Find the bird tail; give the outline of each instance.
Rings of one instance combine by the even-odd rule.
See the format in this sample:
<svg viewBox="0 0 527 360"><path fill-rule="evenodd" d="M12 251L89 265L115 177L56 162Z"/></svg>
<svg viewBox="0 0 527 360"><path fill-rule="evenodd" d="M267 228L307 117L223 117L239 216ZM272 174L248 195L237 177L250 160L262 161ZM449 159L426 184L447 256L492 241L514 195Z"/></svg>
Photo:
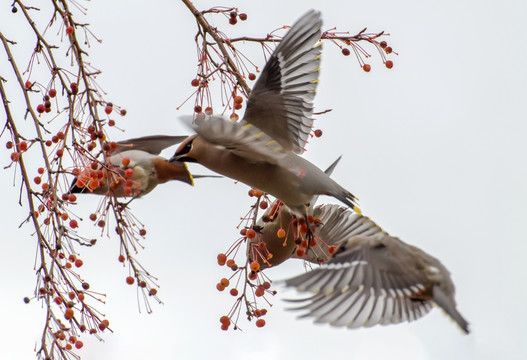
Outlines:
<svg viewBox="0 0 527 360"><path fill-rule="evenodd" d="M455 305L450 297L446 294L436 285L433 290L433 296L434 302L446 312L459 326L467 335L470 331L469 330L469 324L462 316L457 310Z"/></svg>
<svg viewBox="0 0 527 360"><path fill-rule="evenodd" d="M348 206L354 211L360 215L361 211L356 204L358 200L353 194L343 188L341 188L339 192L330 195L334 197L343 203Z"/></svg>

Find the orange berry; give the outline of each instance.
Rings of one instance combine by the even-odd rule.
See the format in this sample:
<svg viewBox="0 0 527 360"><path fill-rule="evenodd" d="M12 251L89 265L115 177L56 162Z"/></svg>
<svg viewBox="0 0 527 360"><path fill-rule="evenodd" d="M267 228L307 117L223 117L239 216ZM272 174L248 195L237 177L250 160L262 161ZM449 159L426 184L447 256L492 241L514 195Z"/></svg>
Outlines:
<svg viewBox="0 0 527 360"><path fill-rule="evenodd" d="M225 254L221 253L219 255L218 253L217 260L218 264L221 266L225 265L227 258L227 256Z"/></svg>
<svg viewBox="0 0 527 360"><path fill-rule="evenodd" d="M265 291L262 287L258 287L255 291L255 295L258 297L260 297L264 295Z"/></svg>
<svg viewBox="0 0 527 360"><path fill-rule="evenodd" d="M243 102L243 98L240 96L235 96L234 99L234 103L237 104L242 104Z"/></svg>
<svg viewBox="0 0 527 360"><path fill-rule="evenodd" d="M65 264L65 267L69 269L72 267L72 264L68 262L68 263Z"/></svg>
<svg viewBox="0 0 527 360"><path fill-rule="evenodd" d="M230 324L231 322L230 318L229 317L224 315L224 317L223 315L220 319L220 323L225 324Z"/></svg>
<svg viewBox="0 0 527 360"><path fill-rule="evenodd" d="M66 34L70 35L73 34L74 30L75 29L71 26L68 26L66 29Z"/></svg>
<svg viewBox="0 0 527 360"><path fill-rule="evenodd" d="M69 216L67 213L62 213L61 216L62 220L64 220L64 221L68 220Z"/></svg>
<svg viewBox="0 0 527 360"><path fill-rule="evenodd" d="M337 247L336 249L336 246L332 245L328 247L328 252L331 256L332 255L336 252Z"/></svg>
<svg viewBox="0 0 527 360"><path fill-rule="evenodd" d="M257 261L253 261L250 265L250 267L251 271L256 272L260 269L260 266L258 262Z"/></svg>
<svg viewBox="0 0 527 360"><path fill-rule="evenodd" d="M246 233L246 237L249 239L251 239L255 238L256 234L255 230L251 229L248 229Z"/></svg>
<svg viewBox="0 0 527 360"><path fill-rule="evenodd" d="M75 346L77 349L81 349L83 346L83 342L79 340L75 342Z"/></svg>
<svg viewBox="0 0 527 360"><path fill-rule="evenodd" d="M314 135L317 137L321 137L323 133L322 130L318 129L314 131Z"/></svg>
<svg viewBox="0 0 527 360"><path fill-rule="evenodd" d="M83 261L80 259L76 259L74 263L77 268L79 268L83 265Z"/></svg>
<svg viewBox="0 0 527 360"><path fill-rule="evenodd" d="M230 116L230 120L233 121L237 121L239 119L239 115L235 113L232 113Z"/></svg>
<svg viewBox="0 0 527 360"><path fill-rule="evenodd" d="M153 288L152 287L149 291L149 295L151 296L155 296L157 293L157 289Z"/></svg>
<svg viewBox="0 0 527 360"><path fill-rule="evenodd" d="M126 283L130 285L134 284L135 280L135 278L131 276L128 276L126 279Z"/></svg>
<svg viewBox="0 0 527 360"><path fill-rule="evenodd" d="M385 63L386 68L390 69L393 68L393 61L389 60L388 59Z"/></svg>
<svg viewBox="0 0 527 360"><path fill-rule="evenodd" d="M235 261L232 259L228 259L230 260L227 260L226 265L229 267L233 267L231 266L235 265Z"/></svg>
<svg viewBox="0 0 527 360"><path fill-rule="evenodd" d="M216 287L218 291L222 291L225 290L225 286L221 283L217 283Z"/></svg>
<svg viewBox="0 0 527 360"><path fill-rule="evenodd" d="M125 173L126 177L130 178L131 177L132 177L134 173L133 169L129 168L125 170Z"/></svg>
<svg viewBox="0 0 527 360"><path fill-rule="evenodd" d="M393 51L391 47L388 46L384 49L386 53L387 54L393 53L391 52Z"/></svg>
<svg viewBox="0 0 527 360"><path fill-rule="evenodd" d="M369 72L371 70L371 66L368 64L364 64L363 67L362 67L365 72Z"/></svg>
<svg viewBox="0 0 527 360"><path fill-rule="evenodd" d="M104 320L103 319L99 325L99 329L102 331L104 331L109 325L109 321L105 319ZM91 331L90 332L91 334Z"/></svg>
<svg viewBox="0 0 527 360"><path fill-rule="evenodd" d="M124 157L122 160L122 165L126 167L127 166L129 165L130 161L131 160L127 157Z"/></svg>
<svg viewBox="0 0 527 360"><path fill-rule="evenodd" d="M61 297L56 297L54 300L55 303L59 305L63 302L63 301Z"/></svg>
<svg viewBox="0 0 527 360"><path fill-rule="evenodd" d="M20 157L20 153L16 152L13 152L11 155L11 159L13 162L17 162L18 161Z"/></svg>
<svg viewBox="0 0 527 360"><path fill-rule="evenodd" d="M191 85L194 87L198 87L200 83L201 82L197 79L193 79L191 82Z"/></svg>
<svg viewBox="0 0 527 360"><path fill-rule="evenodd" d="M264 326L265 326L266 323L265 320L260 318L260 320L259 318L256 322L256 326L260 328Z"/></svg>
<svg viewBox="0 0 527 360"><path fill-rule="evenodd" d="M277 233L278 238L283 238L287 235L286 234L285 230L281 228L281 229L278 230Z"/></svg>
<svg viewBox="0 0 527 360"><path fill-rule="evenodd" d="M257 273L255 271L251 271L248 276L249 279L251 280L255 280L257 277Z"/></svg>
<svg viewBox="0 0 527 360"><path fill-rule="evenodd" d="M68 343L68 345L67 343L65 347L67 350L71 350L72 349L72 345Z"/></svg>
<svg viewBox="0 0 527 360"><path fill-rule="evenodd" d="M230 291L230 294L233 296L237 296L238 294L238 290L236 288L232 288Z"/></svg>
<svg viewBox="0 0 527 360"><path fill-rule="evenodd" d="M73 318L74 314L74 310L71 308L67 308L65 311L64 315L67 320L69 320Z"/></svg>
<svg viewBox="0 0 527 360"><path fill-rule="evenodd" d="M224 287L228 287L230 283L230 281L226 278L222 278L220 281L220 282Z"/></svg>
<svg viewBox="0 0 527 360"><path fill-rule="evenodd" d="M84 301L85 297L85 295L81 293L79 293L78 296L77 296L80 301Z"/></svg>
<svg viewBox="0 0 527 360"><path fill-rule="evenodd" d="M228 330L230 324L222 324L221 327L221 329L225 331Z"/></svg>

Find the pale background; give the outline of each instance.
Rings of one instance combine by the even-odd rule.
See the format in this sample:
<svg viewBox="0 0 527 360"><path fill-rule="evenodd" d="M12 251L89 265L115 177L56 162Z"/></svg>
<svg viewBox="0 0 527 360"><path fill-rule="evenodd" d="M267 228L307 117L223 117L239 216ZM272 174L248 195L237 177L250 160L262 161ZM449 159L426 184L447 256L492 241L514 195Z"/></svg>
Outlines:
<svg viewBox="0 0 527 360"><path fill-rule="evenodd" d="M305 156L323 169L341 154L345 155L333 177L360 198L361 209L391 233L439 258L451 272L456 285L458 308L471 324L472 333L466 337L438 308L415 323L349 331L295 320L295 314L283 311L282 292L274 298L263 329L242 321L243 332L221 331L218 319L230 309L234 298L215 289L216 281L230 273L216 265L216 254L225 251L238 236L235 226L250 204L246 186L229 180L197 180L194 189L182 183L165 184L131 206L147 227L146 249L138 255L144 265L159 278L164 306L154 305L154 314L138 313L136 289L125 284L126 271L116 260L119 251L116 237L100 239L97 247L81 250L85 265L81 270L94 289L107 292L107 304L101 307L116 333L104 335L104 343L85 335L82 359L287 359L294 358L399 359L526 359L527 321L526 209L527 154L526 90L525 1L400 1L352 2L308 0L304 1L228 2L195 1L200 10L216 5L236 5L250 17L232 28L223 17L211 21L226 31L257 36L294 21L309 8L322 10L325 26L356 32L367 26L372 31L385 30L393 35L387 41L401 55L392 57L394 68L387 71L375 54L371 73L364 73L352 57L344 57L334 45L325 44L320 85L315 103L317 110L335 109L315 123L324 130L324 137L311 143ZM150 2L124 0L81 2L89 8L87 21L104 42L91 48L89 60L105 72L98 79L112 101L125 106L129 112L124 120L118 119L127 133L112 132L114 140L150 134L182 134L188 131L176 118L191 111L189 105L179 112L175 109L193 90L189 84L195 73L194 18L179 0ZM13 170L6 170L0 178L3 190L1 271L3 284L0 299L0 346L3 359L34 359L33 349L41 334L45 313L38 302L25 305L21 298L33 294L35 241L30 226L18 227L28 212L17 206L18 186L13 187ZM6 1L0 8L0 30L8 37L23 42L25 28L16 27L21 14L12 15ZM300 262L292 262L269 272L276 280L304 271ZM80 197L76 212L86 217L98 205L95 196ZM256 45L246 45L244 52L264 64ZM0 59L1 76L10 73L4 54ZM9 152L2 150L1 166L9 164ZM200 166L191 166L196 173L208 173ZM88 220L80 228L90 232Z"/></svg>

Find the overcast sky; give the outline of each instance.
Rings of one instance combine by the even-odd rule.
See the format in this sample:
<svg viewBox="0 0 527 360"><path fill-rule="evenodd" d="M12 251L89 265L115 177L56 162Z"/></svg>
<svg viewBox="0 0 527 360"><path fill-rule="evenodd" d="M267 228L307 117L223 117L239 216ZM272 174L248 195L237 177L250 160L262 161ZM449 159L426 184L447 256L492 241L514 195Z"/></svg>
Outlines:
<svg viewBox="0 0 527 360"><path fill-rule="evenodd" d="M94 248L82 249L83 273L95 289L107 293L106 304L101 307L116 333L104 335L104 343L83 335L85 347L79 352L84 359L269 359L314 358L322 356L351 359L525 359L527 333L526 284L527 216L527 123L525 113L527 94L526 48L523 39L527 6L526 1L400 1L352 2L307 0L303 1L227 2L195 1L200 10L216 5L237 5L250 19L233 27L221 16L209 20L231 34L263 35L284 24L291 24L310 7L322 11L325 28L335 27L355 33L367 26L371 32L389 31L389 43L397 52L392 70L386 70L375 52L370 73L363 72L354 58L341 56L339 49L327 42L324 47L321 77L315 104L317 110L334 109L315 123L325 134L310 144L304 156L323 169L343 154L333 178L360 198L361 209L389 232L439 258L450 271L456 286L458 309L471 324L472 333L466 337L438 308L415 323L350 331L315 325L284 310L282 291L272 299L274 305L266 317L267 324L262 330L242 320L243 332L220 331L219 317L229 311L234 298L215 289L217 281L230 273L216 265L216 254L225 251L239 235L235 227L250 205L246 186L227 179L198 179L194 188L182 183L165 184L131 205L149 232L138 258L159 280L163 305L153 304L154 314L138 313L136 288L124 284L129 272L118 263L119 245L116 236L102 238ZM97 80L108 93L107 99L124 106L129 113L121 123L127 133L112 130L111 137L116 140L151 134L185 134L189 132L176 118L191 111L190 105L177 112L176 108L193 90L189 84L196 71L194 36L196 28L194 18L180 1L100 1L82 2L88 9L87 22L104 43L91 47L89 61L104 72ZM45 312L37 301L25 306L21 298L33 294L35 241L30 225L18 228L28 211L17 206L18 186L13 187L13 169L3 170L0 179L4 191L0 269L4 281L0 302L2 359L31 359L41 333ZM6 1L0 8L0 30L9 38L23 42L19 15L12 15ZM302 262L292 261L268 272L275 280L303 272ZM75 212L85 217L99 204L95 196L82 196ZM238 46L263 65L257 45ZM10 72L4 55L0 55L0 76ZM1 166L9 164L9 151L2 151ZM192 165L193 173L208 173L201 166ZM85 220L80 229L91 230L91 224ZM170 158L174 148L163 153Z"/></svg>

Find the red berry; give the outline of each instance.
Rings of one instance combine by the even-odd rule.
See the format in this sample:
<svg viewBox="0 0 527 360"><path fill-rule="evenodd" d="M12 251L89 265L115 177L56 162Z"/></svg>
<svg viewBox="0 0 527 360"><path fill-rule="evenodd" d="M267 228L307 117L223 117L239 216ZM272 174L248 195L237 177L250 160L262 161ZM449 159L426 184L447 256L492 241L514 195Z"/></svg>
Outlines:
<svg viewBox="0 0 527 360"><path fill-rule="evenodd" d="M194 109L194 112L199 114L200 113L202 112L202 107L198 105L196 105Z"/></svg>
<svg viewBox="0 0 527 360"><path fill-rule="evenodd" d="M350 54L350 50L347 48L343 48L342 50L342 54L345 56L349 56Z"/></svg>
<svg viewBox="0 0 527 360"><path fill-rule="evenodd" d="M77 268L81 267L83 265L83 261L81 259L77 259L74 263Z"/></svg>
<svg viewBox="0 0 527 360"><path fill-rule="evenodd" d="M363 69L365 72L369 72L371 70L371 66L369 64L365 64L363 65Z"/></svg>
<svg viewBox="0 0 527 360"><path fill-rule="evenodd" d="M237 19L236 17L232 17L229 19L229 23L232 25L235 25L237 23Z"/></svg>
<svg viewBox="0 0 527 360"><path fill-rule="evenodd" d="M46 108L45 108L44 104L39 104L36 109L38 113L42 113L45 112Z"/></svg>
<svg viewBox="0 0 527 360"><path fill-rule="evenodd" d="M212 107L208 106L210 107L206 107L205 110L205 114L208 115L212 115L213 111Z"/></svg>
<svg viewBox="0 0 527 360"><path fill-rule="evenodd" d="M268 206L268 202L266 201L261 201L259 205L262 210L265 210Z"/></svg>
<svg viewBox="0 0 527 360"><path fill-rule="evenodd" d="M75 220L71 220L69 224L72 229L77 228L78 226L78 222Z"/></svg>
<svg viewBox="0 0 527 360"><path fill-rule="evenodd" d="M53 98L57 95L57 91L54 89L50 89L49 91L49 95L52 99Z"/></svg>
<svg viewBox="0 0 527 360"><path fill-rule="evenodd" d="M123 255L119 255L118 260L119 262L123 263L125 260L125 256Z"/></svg>
<svg viewBox="0 0 527 360"><path fill-rule="evenodd" d="M285 230L281 228L281 229L278 230L277 233L278 238L284 238L286 234Z"/></svg>
<svg viewBox="0 0 527 360"><path fill-rule="evenodd" d="M336 246L332 245L328 247L328 252L331 256L332 255L336 252Z"/></svg>
<svg viewBox="0 0 527 360"><path fill-rule="evenodd" d="M77 349L81 349L83 346L83 342L79 340L75 342L75 346Z"/></svg>
<svg viewBox="0 0 527 360"><path fill-rule="evenodd" d="M130 285L134 284L135 280L132 276L128 276L126 279L126 283Z"/></svg>
<svg viewBox="0 0 527 360"><path fill-rule="evenodd" d="M260 266L258 262L257 261L253 261L250 265L250 267L251 271L256 272L260 269Z"/></svg>
<svg viewBox="0 0 527 360"><path fill-rule="evenodd" d="M243 102L243 98L240 96L235 96L234 99L234 103L237 104L242 104Z"/></svg>
<svg viewBox="0 0 527 360"><path fill-rule="evenodd" d="M32 86L32 82L28 80L28 81L25 82L25 88L28 89Z"/></svg>
<svg viewBox="0 0 527 360"><path fill-rule="evenodd" d="M230 291L230 294L233 296L237 296L238 294L238 290L236 288L232 288Z"/></svg>
<svg viewBox="0 0 527 360"><path fill-rule="evenodd" d="M105 108L105 113L107 114L111 114L113 110L113 106L109 105L108 104Z"/></svg>
<svg viewBox="0 0 527 360"><path fill-rule="evenodd" d="M56 153L57 157L62 157L63 155L63 149L58 149Z"/></svg>
<svg viewBox="0 0 527 360"><path fill-rule="evenodd" d="M253 73L249 73L249 74L248 76L251 81L254 81L256 79L256 75Z"/></svg>
<svg viewBox="0 0 527 360"><path fill-rule="evenodd" d="M191 85L194 87L198 87L200 83L201 82L197 79L193 79L191 82Z"/></svg>
<svg viewBox="0 0 527 360"><path fill-rule="evenodd" d="M147 231L144 229L140 229L139 231L139 235L143 237L146 235Z"/></svg>
<svg viewBox="0 0 527 360"><path fill-rule="evenodd" d="M221 266L225 265L227 258L227 256L225 254L221 253L219 255L218 253L217 260L218 264Z"/></svg>
<svg viewBox="0 0 527 360"><path fill-rule="evenodd" d="M387 47L387 42L385 41L381 41L380 43L380 47L384 49L385 48Z"/></svg>
<svg viewBox="0 0 527 360"><path fill-rule="evenodd" d="M74 312L72 308L68 308L66 309L64 314L65 318L69 320L73 318L74 314Z"/></svg>
<svg viewBox="0 0 527 360"><path fill-rule="evenodd" d="M20 157L20 153L16 152L13 152L11 155L11 160L15 162L17 162L18 161Z"/></svg>
<svg viewBox="0 0 527 360"><path fill-rule="evenodd" d="M388 60L385 62L385 66L389 69L393 68L393 61L389 60Z"/></svg>
<svg viewBox="0 0 527 360"><path fill-rule="evenodd" d="M321 137L323 133L322 130L318 129L314 131L314 135L317 137Z"/></svg>
<svg viewBox="0 0 527 360"><path fill-rule="evenodd" d="M240 20L244 21L247 20L247 15L246 13L243 13L239 14L239 16Z"/></svg>
<svg viewBox="0 0 527 360"><path fill-rule="evenodd" d="M259 318L256 322L256 326L260 328L266 325L264 324L266 323L265 320L260 318L260 320Z"/></svg>
<svg viewBox="0 0 527 360"><path fill-rule="evenodd" d="M255 230L251 229L248 229L246 233L246 237L249 239L253 239L256 235L256 234Z"/></svg>
<svg viewBox="0 0 527 360"><path fill-rule="evenodd" d="M13 147L13 143L12 141L8 141L6 144L6 148L9 149L11 149Z"/></svg>
<svg viewBox="0 0 527 360"><path fill-rule="evenodd" d="M298 247L296 251L296 255L301 258L302 256L303 258L305 254L305 250L299 247Z"/></svg>
<svg viewBox="0 0 527 360"><path fill-rule="evenodd" d="M125 116L127 114L127 110L125 109L121 109L120 114L121 116Z"/></svg>
<svg viewBox="0 0 527 360"><path fill-rule="evenodd" d="M220 282L224 287L228 287L230 283L230 281L226 278L222 278L220 281Z"/></svg>
<svg viewBox="0 0 527 360"><path fill-rule="evenodd" d="M130 164L130 159L128 157L124 157L122 160L122 165L126 167L127 166Z"/></svg>
<svg viewBox="0 0 527 360"><path fill-rule="evenodd" d="M22 151L26 151L28 146L27 143L28 142L23 141L18 144L18 147L21 152Z"/></svg>
<svg viewBox="0 0 527 360"><path fill-rule="evenodd" d="M391 47L387 46L389 47L387 47L384 49L387 55L388 54L392 53L392 51L393 51Z"/></svg>
<svg viewBox="0 0 527 360"><path fill-rule="evenodd" d="M125 173L126 177L130 178L131 177L132 177L134 172L133 169L129 168L125 170Z"/></svg>
<svg viewBox="0 0 527 360"><path fill-rule="evenodd" d="M69 35L73 34L74 28L72 26L68 26L66 29L66 33Z"/></svg>
<svg viewBox="0 0 527 360"><path fill-rule="evenodd" d="M35 177L34 180L35 184L39 185L41 182L41 177Z"/></svg>

